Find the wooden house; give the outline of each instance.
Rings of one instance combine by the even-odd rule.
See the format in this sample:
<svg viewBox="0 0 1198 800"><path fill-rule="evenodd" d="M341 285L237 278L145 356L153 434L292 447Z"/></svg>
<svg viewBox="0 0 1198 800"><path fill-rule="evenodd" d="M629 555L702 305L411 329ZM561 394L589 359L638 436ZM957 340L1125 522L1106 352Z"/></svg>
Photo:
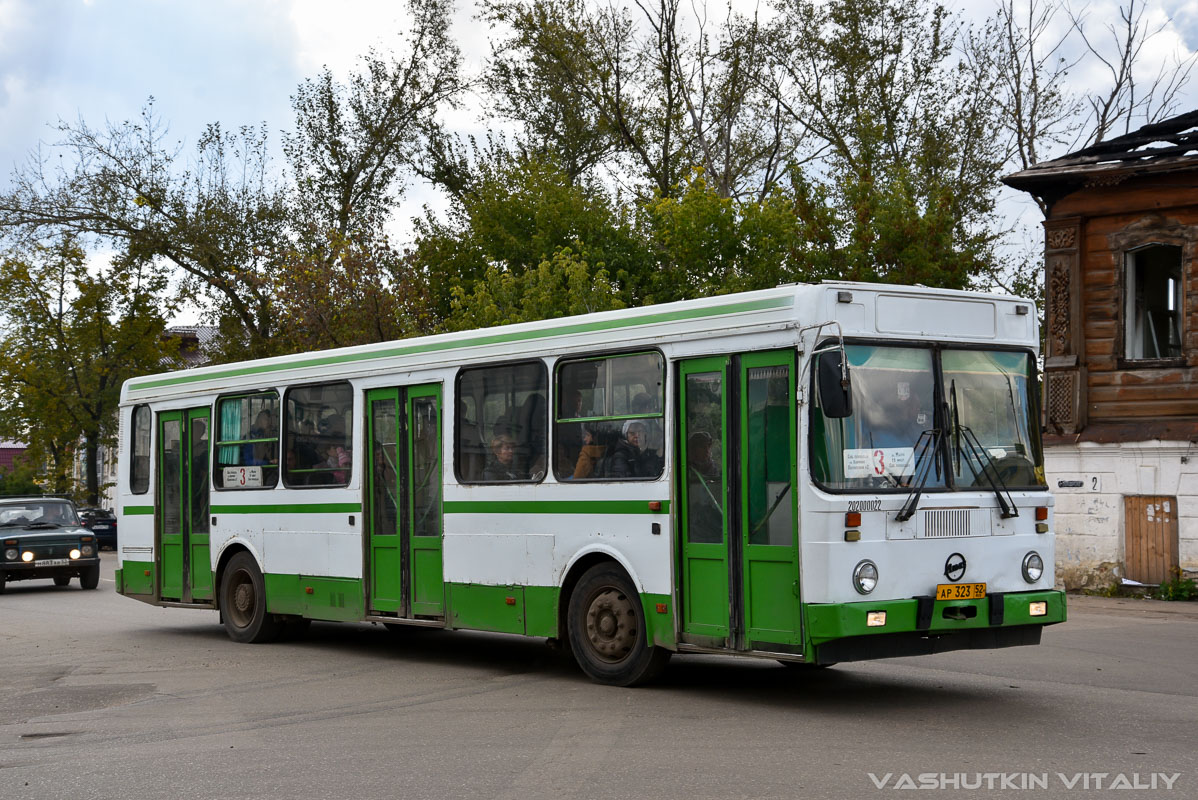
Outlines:
<svg viewBox="0 0 1198 800"><path fill-rule="evenodd" d="M1046 464L1050 487L1057 493L1056 525L1058 574L1070 588L1118 579L1156 584L1198 567L1198 269L1194 263L1198 241L1198 114L1196 110L1005 177L1006 184L1039 197L1045 205L1045 328L1044 397Z"/></svg>

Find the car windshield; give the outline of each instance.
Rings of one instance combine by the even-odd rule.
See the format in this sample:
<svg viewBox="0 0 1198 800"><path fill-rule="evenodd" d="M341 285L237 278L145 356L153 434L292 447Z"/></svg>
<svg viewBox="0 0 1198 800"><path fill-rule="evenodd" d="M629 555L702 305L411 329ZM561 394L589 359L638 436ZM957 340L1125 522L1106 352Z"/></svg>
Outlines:
<svg viewBox="0 0 1198 800"><path fill-rule="evenodd" d="M0 526L15 527L39 524L66 525L78 525L79 521L74 508L69 502L58 500L28 500L0 505Z"/></svg>
<svg viewBox="0 0 1198 800"><path fill-rule="evenodd" d="M831 489L907 490L927 458L931 459L923 485L927 489L989 487L995 475L1008 488L1045 486L1039 431L1033 418L1031 356L1027 352L960 350L846 344L853 396L853 414L841 419L825 418L817 405L812 412L812 472L817 482ZM937 402L943 403L944 414L936 415Z"/></svg>

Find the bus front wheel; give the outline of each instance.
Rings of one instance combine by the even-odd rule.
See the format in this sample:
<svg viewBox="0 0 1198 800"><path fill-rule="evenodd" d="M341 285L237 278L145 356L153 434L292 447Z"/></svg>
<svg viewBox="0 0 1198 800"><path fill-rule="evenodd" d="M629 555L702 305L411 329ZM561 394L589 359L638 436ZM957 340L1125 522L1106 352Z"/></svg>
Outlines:
<svg viewBox="0 0 1198 800"><path fill-rule="evenodd" d="M671 654L669 650L648 644L645 616L639 595L621 568L610 564L598 564L583 575L570 597L568 616L568 630L571 648L580 667L594 681L607 685L630 686L645 683L658 675L665 667Z"/></svg>
<svg viewBox="0 0 1198 800"><path fill-rule="evenodd" d="M232 640L241 643L262 643L272 641L281 633L282 625L275 617L267 612L263 576L253 556L243 551L233 556L226 567L221 583L221 608L225 629Z"/></svg>

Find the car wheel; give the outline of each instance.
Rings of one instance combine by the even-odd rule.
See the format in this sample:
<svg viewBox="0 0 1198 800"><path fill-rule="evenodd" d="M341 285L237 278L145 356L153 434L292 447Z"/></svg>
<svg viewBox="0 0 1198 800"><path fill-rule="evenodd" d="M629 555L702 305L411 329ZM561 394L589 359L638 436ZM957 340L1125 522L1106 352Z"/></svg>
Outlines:
<svg viewBox="0 0 1198 800"><path fill-rule="evenodd" d="M4 593L6 582L6 577L4 572L0 570L0 594Z"/></svg>
<svg viewBox="0 0 1198 800"><path fill-rule="evenodd" d="M80 584L82 589L89 590L93 590L97 588L100 576L100 568L98 564L84 569L80 575Z"/></svg>
<svg viewBox="0 0 1198 800"><path fill-rule="evenodd" d="M638 594L623 570L612 564L599 564L587 571L572 592L569 603L568 630L571 649L580 667L594 681L607 685L630 686L646 682L657 676L665 668L671 654L669 650L648 644L643 607Z"/></svg>
<svg viewBox="0 0 1198 800"><path fill-rule="evenodd" d="M85 589L95 589L99 584L99 563L94 566L90 566L79 573L79 586Z"/></svg>
<svg viewBox="0 0 1198 800"><path fill-rule="evenodd" d="M265 643L277 639L284 627L275 617L267 612L263 577L254 557L248 552L243 551L233 556L222 575L220 596L221 610L225 629L232 640L242 643Z"/></svg>
<svg viewBox="0 0 1198 800"><path fill-rule="evenodd" d="M53 581L55 585L61 587L69 585L71 577L66 575L57 575L53 577Z"/></svg>

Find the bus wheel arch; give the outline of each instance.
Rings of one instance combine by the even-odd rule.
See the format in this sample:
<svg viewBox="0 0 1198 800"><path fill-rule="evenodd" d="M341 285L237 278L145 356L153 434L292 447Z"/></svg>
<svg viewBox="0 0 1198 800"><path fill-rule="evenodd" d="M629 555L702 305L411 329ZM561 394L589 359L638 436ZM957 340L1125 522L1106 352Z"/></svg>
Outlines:
<svg viewBox="0 0 1198 800"><path fill-rule="evenodd" d="M283 626L276 616L267 611L264 578L257 559L249 549L244 547L231 547L222 555L218 583L218 604L225 629L232 640L241 643L264 643L277 639L281 633Z"/></svg>
<svg viewBox="0 0 1198 800"><path fill-rule="evenodd" d="M590 549L575 556L566 569L560 584L557 606L557 622L558 638L563 642L568 643L568 614L570 598L579 581L588 570L599 564L608 563L623 571L633 586L639 591L641 587L637 575L617 553L603 549Z"/></svg>
<svg viewBox="0 0 1198 800"><path fill-rule="evenodd" d="M647 682L659 675L668 662L671 652L650 642L646 617L639 593L626 569L615 559L598 554L600 558L587 560L587 565L567 589L564 585L566 639L579 666L594 681L607 685L630 686Z"/></svg>

